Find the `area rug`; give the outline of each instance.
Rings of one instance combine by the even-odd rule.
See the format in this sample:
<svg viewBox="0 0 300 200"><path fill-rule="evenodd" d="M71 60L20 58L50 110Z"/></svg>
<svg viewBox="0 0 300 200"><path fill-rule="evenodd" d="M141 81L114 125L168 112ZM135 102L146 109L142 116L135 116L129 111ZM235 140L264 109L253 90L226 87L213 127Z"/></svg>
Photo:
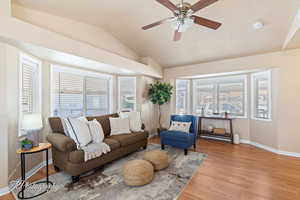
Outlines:
<svg viewBox="0 0 300 200"><path fill-rule="evenodd" d="M54 185L49 192L34 199L47 200L99 200L171 200L176 199L184 187L192 177L202 162L205 155L197 152L189 151L188 155L184 156L183 150L166 146L166 150L170 156L171 162L168 168L161 171L155 172L155 176L152 182L148 185L137 187L131 187L124 184L122 176L122 167L127 161L137 159L142 159L144 152L153 150L160 149L160 145L153 144L149 144L147 150L143 150L131 154L119 160L113 162L100 169L96 170L92 173L86 174L79 182L72 184L71 181L70 176L62 172L50 176L50 180L54 183ZM29 189L25 196L30 195L31 191ZM14 190L14 194L18 193Z"/></svg>

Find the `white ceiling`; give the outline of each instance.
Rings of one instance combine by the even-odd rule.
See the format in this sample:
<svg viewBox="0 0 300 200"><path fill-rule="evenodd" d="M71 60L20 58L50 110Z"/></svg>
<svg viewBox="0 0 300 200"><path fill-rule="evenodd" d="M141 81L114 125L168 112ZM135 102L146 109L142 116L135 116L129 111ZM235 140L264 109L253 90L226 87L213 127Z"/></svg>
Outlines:
<svg viewBox="0 0 300 200"><path fill-rule="evenodd" d="M281 50L283 44L295 15L300 5L300 0L222 0L198 12L197 15L212 19L223 23L222 27L216 31L210 30L204 27L195 25L188 30L184 35L182 40L178 42L172 42L173 31L169 25L165 25L146 31L141 30L141 27L164 18L171 16L171 12L153 0L87 0L89 1L77 0L12 0L27 7L91 24L102 27L111 33L129 47L136 51L141 56L149 56L165 67L170 67L187 64L197 63L262 53ZM258 20L263 21L266 26L260 30L254 30L251 25ZM293 40L291 46L294 48L300 47L300 40ZM187 1L194 4L197 0ZM173 2L178 2L178 0L173 0Z"/></svg>

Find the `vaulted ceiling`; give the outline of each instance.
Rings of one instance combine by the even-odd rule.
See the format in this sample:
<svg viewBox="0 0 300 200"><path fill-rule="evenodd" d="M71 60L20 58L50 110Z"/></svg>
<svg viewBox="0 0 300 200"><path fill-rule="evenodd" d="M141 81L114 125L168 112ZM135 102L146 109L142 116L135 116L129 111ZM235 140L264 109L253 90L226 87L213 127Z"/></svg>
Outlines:
<svg viewBox="0 0 300 200"><path fill-rule="evenodd" d="M165 67L170 67L182 65L250 55L281 50L283 44L295 15L300 5L300 0L221 0L214 4L196 13L197 15L218 21L223 23L220 29L215 31L196 25L192 26L183 36L182 40L178 42L172 42L173 30L170 25L165 24L147 31L143 31L141 27L148 24L170 16L173 14L154 0L90 0L86 1L78 0L14 0L12 1L27 7L64 17L99 26L105 29L141 56L149 56ZM257 30L253 29L252 24L257 21L261 21L266 25L261 29ZM296 48L300 47L300 41L296 39L292 41L291 47ZM188 2L194 4L198 0L188 0ZM176 4L180 0L171 0Z"/></svg>

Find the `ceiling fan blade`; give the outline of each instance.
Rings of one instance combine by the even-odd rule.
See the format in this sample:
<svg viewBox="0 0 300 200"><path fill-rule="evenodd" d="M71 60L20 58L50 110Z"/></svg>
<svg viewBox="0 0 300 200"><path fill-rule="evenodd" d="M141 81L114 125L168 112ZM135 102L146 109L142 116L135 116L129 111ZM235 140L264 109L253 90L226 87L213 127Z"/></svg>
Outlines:
<svg viewBox="0 0 300 200"><path fill-rule="evenodd" d="M177 10L179 9L171 2L172 1L167 0L155 0L173 12Z"/></svg>
<svg viewBox="0 0 300 200"><path fill-rule="evenodd" d="M219 0L201 0L195 4L190 8L194 13L200 10L201 9L202 9L218 1Z"/></svg>
<svg viewBox="0 0 300 200"><path fill-rule="evenodd" d="M175 30L174 36L173 40L175 41L179 41L181 39L181 35L182 33L177 30Z"/></svg>
<svg viewBox="0 0 300 200"><path fill-rule="evenodd" d="M154 27L165 23L174 20L172 19L176 19L174 17L171 17L164 19L153 23L142 27L143 30L146 30Z"/></svg>
<svg viewBox="0 0 300 200"><path fill-rule="evenodd" d="M196 23L196 24L204 26L215 30L219 28L222 24L218 22L213 21L208 19L193 15L192 17L194 18L194 23Z"/></svg>

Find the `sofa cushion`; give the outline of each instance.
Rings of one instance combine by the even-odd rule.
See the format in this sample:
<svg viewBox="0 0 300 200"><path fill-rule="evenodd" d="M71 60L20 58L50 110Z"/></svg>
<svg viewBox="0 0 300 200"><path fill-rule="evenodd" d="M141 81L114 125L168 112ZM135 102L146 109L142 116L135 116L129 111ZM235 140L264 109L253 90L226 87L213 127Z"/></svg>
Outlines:
<svg viewBox="0 0 300 200"><path fill-rule="evenodd" d="M75 163L80 163L84 162L84 151L82 150L78 150L70 152L69 157L70 162ZM117 149L121 147L120 143L117 141L113 139L107 138L102 142L104 142L108 145L110 146L111 150L112 151Z"/></svg>
<svg viewBox="0 0 300 200"><path fill-rule="evenodd" d="M136 142L147 139L149 135L147 131L143 131L145 132L137 132L128 134L114 135L110 136L109 139L117 140L121 145L121 146L125 146L136 143Z"/></svg>
<svg viewBox="0 0 300 200"><path fill-rule="evenodd" d="M102 141L105 143L108 145L109 145L109 146L111 150L112 151L116 149L121 147L120 141L119 143L117 140L116 140L108 138L106 138Z"/></svg>
<svg viewBox="0 0 300 200"><path fill-rule="evenodd" d="M90 121L94 119L96 119L101 125L105 136L109 136L111 131L110 123L109 118L112 117L118 117L120 116L116 113L114 114L99 116L91 117L87 117L88 121Z"/></svg>

